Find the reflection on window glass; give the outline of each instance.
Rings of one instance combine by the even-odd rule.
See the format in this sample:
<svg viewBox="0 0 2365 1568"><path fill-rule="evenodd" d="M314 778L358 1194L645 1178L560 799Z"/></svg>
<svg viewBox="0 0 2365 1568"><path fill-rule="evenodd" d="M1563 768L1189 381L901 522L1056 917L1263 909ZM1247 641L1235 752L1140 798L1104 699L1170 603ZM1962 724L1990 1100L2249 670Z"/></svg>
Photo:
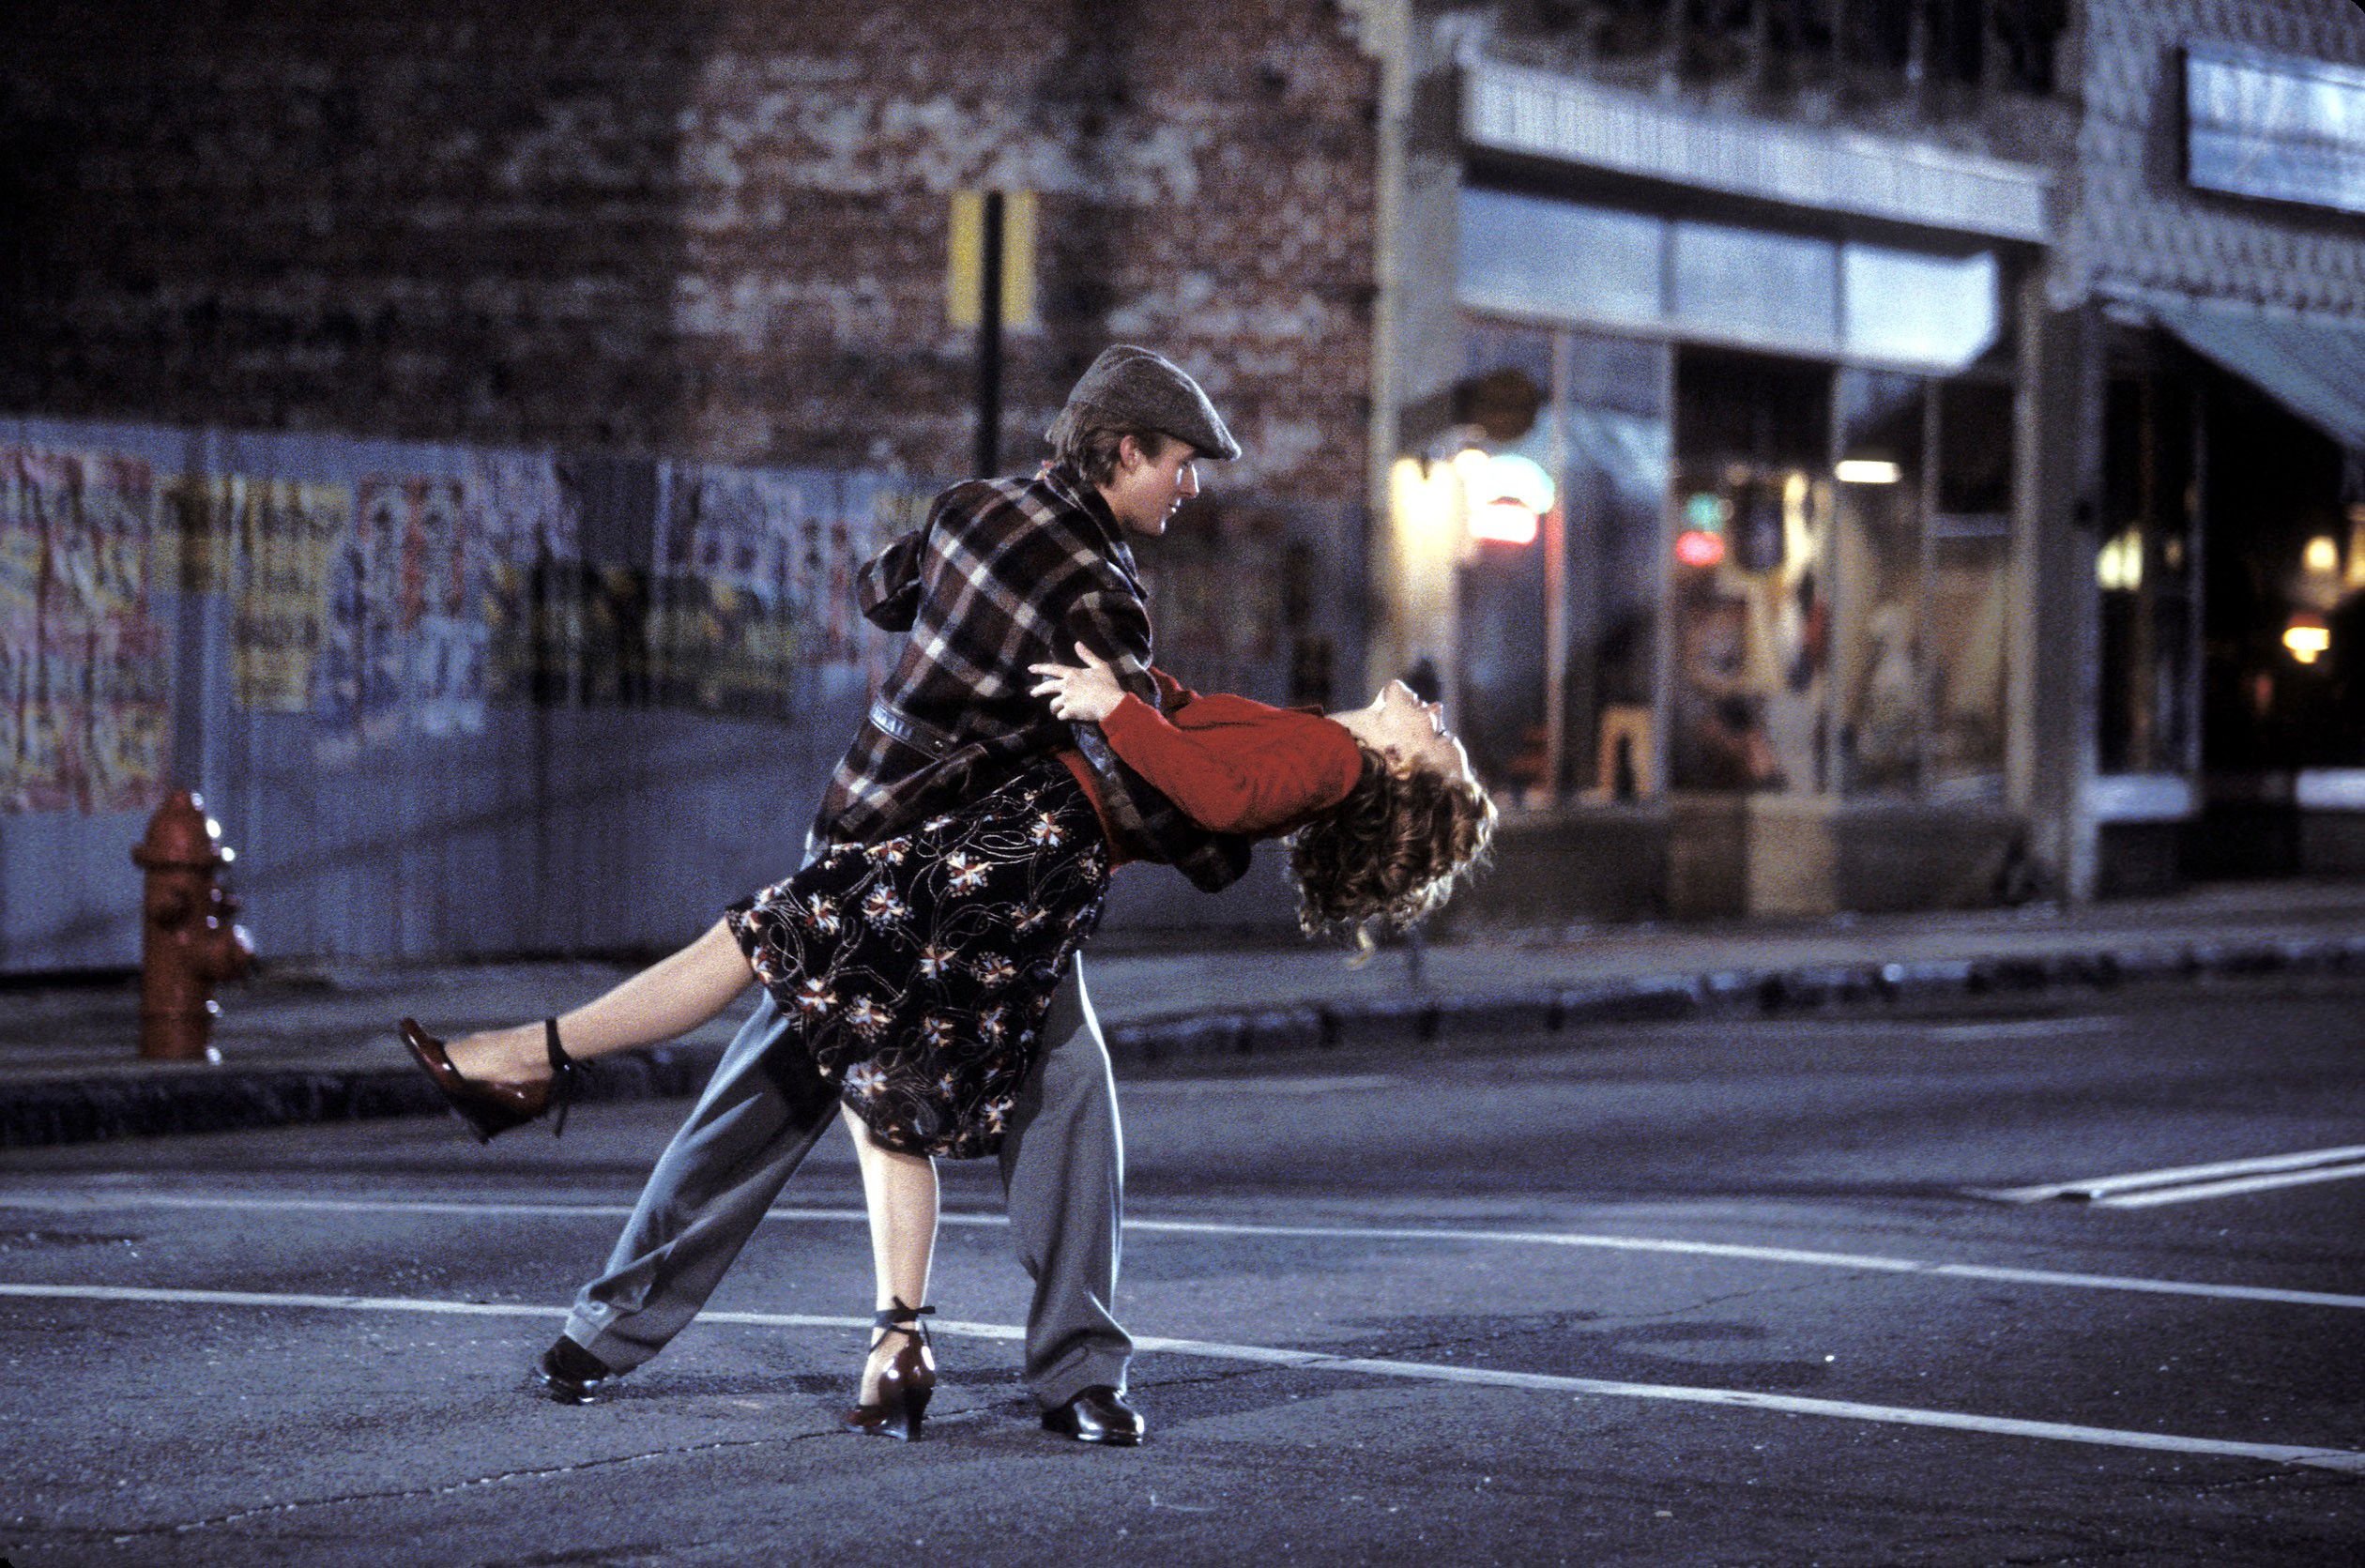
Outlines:
<svg viewBox="0 0 2365 1568"><path fill-rule="evenodd" d="M2010 511L2016 436L2013 413L2014 392L2009 383L1950 380L1940 387L1939 451L1935 505L1939 511L1950 514L2002 514Z"/></svg>
<svg viewBox="0 0 2365 1568"><path fill-rule="evenodd" d="M2015 449L2012 388L2005 383L1949 381L1939 387L1937 443L1926 600L1931 681L1928 751L1929 788L1937 798L1999 800L2003 798L2012 477Z"/></svg>
<svg viewBox="0 0 2365 1568"><path fill-rule="evenodd" d="M1567 459L1564 507L1568 540L1570 652L1566 700L1567 778L1575 786L1610 799L1633 799L1654 783L1649 732L1660 589L1659 556L1663 509L1670 480L1670 433L1664 403L1666 347L1577 332L1567 341L1569 398L1562 413Z"/></svg>
<svg viewBox="0 0 2365 1568"><path fill-rule="evenodd" d="M2145 373L2113 377L2106 388L2104 428L2104 536L2095 557L2100 604L2100 673L2098 708L2099 768L2105 773L2185 771L2193 762L2192 701L2193 407L2190 384L2179 375Z"/></svg>
<svg viewBox="0 0 2365 1568"><path fill-rule="evenodd" d="M1840 786L1847 791L1880 793L1915 790L1921 782L1922 724L1925 704L1926 657L1923 598L1921 503L1929 397L1926 383L1911 375L1851 370L1839 373L1837 394L1840 459L1837 469L1835 561L1845 613L1835 658L1839 717L1838 764Z"/></svg>
<svg viewBox="0 0 2365 1568"><path fill-rule="evenodd" d="M1825 673L1828 618L1823 562L1828 513L1824 471L1829 445L1830 371L1826 366L1686 348L1677 358L1673 686L1669 750L1671 783L1687 791L1813 790L1823 786L1822 759L1828 724Z"/></svg>
<svg viewBox="0 0 2365 1568"><path fill-rule="evenodd" d="M1540 540L1520 544L1480 540L1459 571L1459 710L1453 721L1482 780L1516 799L1541 785L1548 773L1544 719L1547 673L1544 551ZM1548 394L1552 383L1553 333L1545 329L1473 320L1463 330L1464 388L1503 386L1518 378ZM1491 450L1526 456L1550 472L1554 464L1550 422L1539 403L1524 426L1500 424L1486 443Z"/></svg>
<svg viewBox="0 0 2365 1568"><path fill-rule="evenodd" d="M1933 517L1927 594L1928 637L1932 667L1928 762L1930 791L1938 798L2002 800L2004 779L2009 536L2006 519Z"/></svg>

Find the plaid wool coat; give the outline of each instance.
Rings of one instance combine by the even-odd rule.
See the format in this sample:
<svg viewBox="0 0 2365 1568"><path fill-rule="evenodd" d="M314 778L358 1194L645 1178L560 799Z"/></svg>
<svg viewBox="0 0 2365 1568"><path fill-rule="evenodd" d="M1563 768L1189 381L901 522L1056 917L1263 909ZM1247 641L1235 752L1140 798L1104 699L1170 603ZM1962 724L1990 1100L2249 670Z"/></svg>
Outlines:
<svg viewBox="0 0 2365 1568"><path fill-rule="evenodd" d="M1135 562L1117 522L1098 494L1071 467L1056 465L1036 476L967 482L938 495L923 526L903 535L862 568L858 585L862 611L874 624L909 635L850 748L834 769L813 829L811 843L866 843L889 836L992 790L1031 761L1063 746L1080 750L1092 769L1121 856L1172 864L1198 887L1213 892L1237 879L1248 866L1251 840L1201 829L1109 751L1096 725L1069 725L1052 719L1026 666L1049 660L1073 664L1077 642L1110 662L1123 687L1156 708L1162 693L1151 672L1152 630Z"/></svg>

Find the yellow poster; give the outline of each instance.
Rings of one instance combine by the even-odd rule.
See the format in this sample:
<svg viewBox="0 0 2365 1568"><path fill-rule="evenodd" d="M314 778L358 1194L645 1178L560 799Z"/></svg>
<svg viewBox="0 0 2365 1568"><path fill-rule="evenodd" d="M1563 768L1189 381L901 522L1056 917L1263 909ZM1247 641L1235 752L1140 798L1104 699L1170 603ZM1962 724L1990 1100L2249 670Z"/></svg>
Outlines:
<svg viewBox="0 0 2365 1568"><path fill-rule="evenodd" d="M330 568L338 546L351 529L352 494L347 488L233 476L185 479L175 487L187 570L192 586L233 593L232 699L248 711L298 712L311 708L313 673L326 637Z"/></svg>

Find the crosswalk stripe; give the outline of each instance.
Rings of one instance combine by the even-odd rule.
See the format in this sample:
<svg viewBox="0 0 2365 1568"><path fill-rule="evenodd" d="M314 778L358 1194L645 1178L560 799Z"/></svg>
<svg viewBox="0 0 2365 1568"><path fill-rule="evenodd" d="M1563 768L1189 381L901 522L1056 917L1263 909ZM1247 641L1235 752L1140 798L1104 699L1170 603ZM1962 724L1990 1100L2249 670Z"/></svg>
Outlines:
<svg viewBox="0 0 2365 1568"><path fill-rule="evenodd" d="M1137 1350L1304 1369L1435 1382L1744 1409L2089 1445L2302 1466L2348 1473L2365 1473L2365 1453L2323 1446L2260 1443L1709 1387L1652 1384L1331 1354L1324 1352L1192 1339L1142 1336L1135 1340ZM562 1309L545 1305L458 1302L429 1299L170 1288L0 1283L0 1297L137 1304L308 1309L557 1319ZM771 1327L868 1330L869 1317L710 1310L699 1317L702 1323ZM1024 1330L1016 1325L939 1320L931 1327L936 1334L1008 1342L1024 1341Z"/></svg>
<svg viewBox="0 0 2365 1568"><path fill-rule="evenodd" d="M1127 1233L1372 1241L1514 1245L1705 1257L1909 1276L2365 1311L2365 1295L2248 1285L2151 1278L1684 1240L1555 1231L1450 1226L1305 1225L1126 1217ZM173 1194L0 1192L0 1210L74 1212L145 1208L267 1212L397 1213L470 1217L531 1217L620 1220L631 1213L630 1205L440 1200L308 1199ZM774 1209L765 1218L771 1223L868 1223L861 1209ZM1001 1215L944 1212L939 1222L946 1226L997 1228L1008 1225Z"/></svg>

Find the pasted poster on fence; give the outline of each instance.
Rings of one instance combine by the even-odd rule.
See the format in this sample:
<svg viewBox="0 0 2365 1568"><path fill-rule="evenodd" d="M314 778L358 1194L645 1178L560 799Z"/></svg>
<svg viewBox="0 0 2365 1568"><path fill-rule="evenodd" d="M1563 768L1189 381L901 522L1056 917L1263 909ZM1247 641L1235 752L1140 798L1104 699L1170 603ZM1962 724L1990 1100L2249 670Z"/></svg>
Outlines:
<svg viewBox="0 0 2365 1568"><path fill-rule="evenodd" d="M0 760L8 768L0 810L98 813L145 809L160 796L169 742L168 673L164 637L150 600L159 553L157 486L149 464L129 456L0 448Z"/></svg>
<svg viewBox="0 0 2365 1568"><path fill-rule="evenodd" d="M564 705L580 699L580 651L585 632L580 507L550 454L492 451L471 454L463 483L468 530L483 556L478 616L485 632L484 694L488 701Z"/></svg>
<svg viewBox="0 0 2365 1568"><path fill-rule="evenodd" d="M650 626L658 703L698 710L787 717L808 683L849 685L875 679L890 641L861 617L854 581L860 567L877 546L923 518L927 496L864 476L823 472L683 465L672 469L657 547L658 570Z"/></svg>
<svg viewBox="0 0 2365 1568"><path fill-rule="evenodd" d="M794 566L799 523L810 510L810 501L792 478L775 473L686 465L674 468L657 542L657 601L649 623L658 703L697 710L784 718L790 710L799 631L808 617Z"/></svg>
<svg viewBox="0 0 2365 1568"><path fill-rule="evenodd" d="M481 614L484 595L481 552L476 547L462 480L369 474L356 485L353 526L330 561L328 626L313 686L313 708L322 727L316 755L323 763L341 764L408 729L437 736L478 732L484 720L487 630Z"/></svg>
<svg viewBox="0 0 2365 1568"><path fill-rule="evenodd" d="M353 496L346 487L232 476L181 479L169 491L180 525L187 577L194 586L229 592L232 606L231 662L232 701L250 712L304 712L313 706L318 662L328 635L330 568L352 525Z"/></svg>

